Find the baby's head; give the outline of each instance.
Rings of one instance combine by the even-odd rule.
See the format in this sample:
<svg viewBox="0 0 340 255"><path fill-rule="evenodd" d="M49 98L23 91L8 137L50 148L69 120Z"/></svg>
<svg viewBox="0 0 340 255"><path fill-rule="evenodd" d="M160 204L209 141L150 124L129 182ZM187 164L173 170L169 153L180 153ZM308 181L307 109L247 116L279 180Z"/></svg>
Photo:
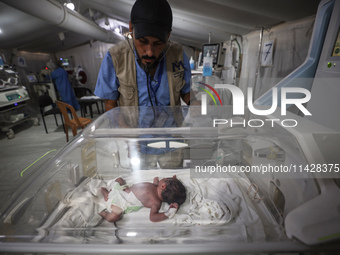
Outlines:
<svg viewBox="0 0 340 255"><path fill-rule="evenodd" d="M163 180L166 185L165 189L163 190L161 194L164 202L169 203L167 204L176 203L179 205L183 204L185 202L186 198L186 189L182 183L175 176L172 178L167 178L163 179Z"/></svg>

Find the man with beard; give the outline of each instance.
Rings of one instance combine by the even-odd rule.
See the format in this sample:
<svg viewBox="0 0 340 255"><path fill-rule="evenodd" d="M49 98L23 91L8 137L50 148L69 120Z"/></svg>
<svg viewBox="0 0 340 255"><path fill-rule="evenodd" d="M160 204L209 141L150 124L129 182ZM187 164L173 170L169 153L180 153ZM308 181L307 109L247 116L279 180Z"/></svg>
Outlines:
<svg viewBox="0 0 340 255"><path fill-rule="evenodd" d="M129 30L132 38L121 42L110 48L103 60L96 85L95 94L99 97L105 99L105 110L107 111L118 106L156 106L181 105L180 97L188 105L196 100L190 98L190 84L191 72L188 58L184 52L182 46L176 43L169 41L170 34L172 29L172 11L170 6L166 0L137 0L132 8L129 25Z"/></svg>

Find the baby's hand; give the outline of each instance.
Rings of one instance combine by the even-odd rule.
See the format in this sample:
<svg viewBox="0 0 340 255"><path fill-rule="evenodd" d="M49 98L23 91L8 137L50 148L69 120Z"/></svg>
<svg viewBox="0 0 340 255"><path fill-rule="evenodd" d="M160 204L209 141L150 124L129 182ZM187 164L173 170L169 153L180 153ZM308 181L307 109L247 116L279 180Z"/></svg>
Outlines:
<svg viewBox="0 0 340 255"><path fill-rule="evenodd" d="M176 213L179 207L180 206L176 203L172 203L171 205L170 203L170 206L167 212L163 213L169 218L172 218Z"/></svg>
<svg viewBox="0 0 340 255"><path fill-rule="evenodd" d="M155 177L153 181L153 184L158 185L159 181L159 177Z"/></svg>
<svg viewBox="0 0 340 255"><path fill-rule="evenodd" d="M171 203L169 208L176 208L174 209L178 210L179 206L177 203Z"/></svg>

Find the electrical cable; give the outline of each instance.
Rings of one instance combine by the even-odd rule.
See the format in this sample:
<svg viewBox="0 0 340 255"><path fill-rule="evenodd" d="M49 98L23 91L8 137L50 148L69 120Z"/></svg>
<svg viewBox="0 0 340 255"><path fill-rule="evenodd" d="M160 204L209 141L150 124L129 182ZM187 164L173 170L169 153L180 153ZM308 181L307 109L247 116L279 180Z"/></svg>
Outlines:
<svg viewBox="0 0 340 255"><path fill-rule="evenodd" d="M131 51L133 51L134 55L137 60L137 61L142 68L145 72L147 76L147 84L148 94L151 105L152 106L154 106L152 100L150 93L150 91L151 81L149 80L150 72L153 69L161 62L169 50L171 46L171 42L168 43L170 44L167 44L165 52L164 52L154 61L152 65L148 66L144 65L141 63L141 59L138 55L134 49L135 47L134 43L132 41L133 47L132 46L129 39L127 39ZM155 104L158 105L156 95L154 95L155 97ZM162 81L158 81L159 83Z"/></svg>
<svg viewBox="0 0 340 255"><path fill-rule="evenodd" d="M151 66L146 66L142 64L141 63L141 58L140 58L135 50L134 51L135 47L133 40L132 39L133 48L132 46L129 38L125 37L128 43L130 48L134 55L137 61L142 68L146 73L147 77L147 85L148 95L151 105L153 112L154 118L152 123L150 127L152 127L155 121L156 115L154 108L154 107L150 92L151 80L149 84L150 72L150 71L158 65L163 59L169 50L171 46L172 42L170 41L169 40L165 47L166 49L155 61ZM156 94L154 94L156 107L158 104ZM130 36L132 33L133 32L129 32ZM158 81L159 83L162 81Z"/></svg>
<svg viewBox="0 0 340 255"><path fill-rule="evenodd" d="M129 46L131 50L134 54L137 61L143 69L146 72L150 72L151 69L155 68L158 64L165 56L171 47L172 43L173 42L169 41L168 42L165 47L166 49L164 53L160 55L150 67L148 66L144 67L144 65L141 65L141 59L138 55L134 49L135 47L134 43L132 40L133 48L131 45L130 40L126 37L125 37L128 42ZM132 34L132 32L129 32L129 34Z"/></svg>
<svg viewBox="0 0 340 255"><path fill-rule="evenodd" d="M153 113L153 118L152 122L150 126L151 128L154 124L156 119L156 115L154 107L150 93L149 82L149 73L147 73L147 86L148 94L151 105L151 106ZM156 94L155 96L155 100L156 106L157 106ZM150 85L151 87L151 84Z"/></svg>
<svg viewBox="0 0 340 255"><path fill-rule="evenodd" d="M152 107L154 106L152 100L150 93L149 82L149 73L146 73L147 77L147 89L150 102Z"/></svg>

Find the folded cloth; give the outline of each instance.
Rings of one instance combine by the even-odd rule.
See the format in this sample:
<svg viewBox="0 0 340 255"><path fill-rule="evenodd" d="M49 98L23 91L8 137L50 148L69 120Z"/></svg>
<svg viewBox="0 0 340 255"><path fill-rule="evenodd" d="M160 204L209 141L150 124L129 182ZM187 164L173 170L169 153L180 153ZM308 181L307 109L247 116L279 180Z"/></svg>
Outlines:
<svg viewBox="0 0 340 255"><path fill-rule="evenodd" d="M195 179L190 179L190 183L187 183L188 197L186 204L183 205L187 213L178 215L174 220L174 224L187 226L194 225L199 225L203 226L210 225L222 225L231 221L237 214L239 210L240 197L230 192L227 182L221 181L217 179L210 179L209 182Z"/></svg>
<svg viewBox="0 0 340 255"><path fill-rule="evenodd" d="M128 213L132 212L137 211L143 207L143 204L136 197L132 191L128 193L123 190L121 190L127 187L126 185L122 186L117 182L113 182L111 186L111 187L107 188L107 190L111 192L109 192L107 201L105 202L105 206L108 211L111 212L111 206L114 205L119 207L123 210L125 214Z"/></svg>

